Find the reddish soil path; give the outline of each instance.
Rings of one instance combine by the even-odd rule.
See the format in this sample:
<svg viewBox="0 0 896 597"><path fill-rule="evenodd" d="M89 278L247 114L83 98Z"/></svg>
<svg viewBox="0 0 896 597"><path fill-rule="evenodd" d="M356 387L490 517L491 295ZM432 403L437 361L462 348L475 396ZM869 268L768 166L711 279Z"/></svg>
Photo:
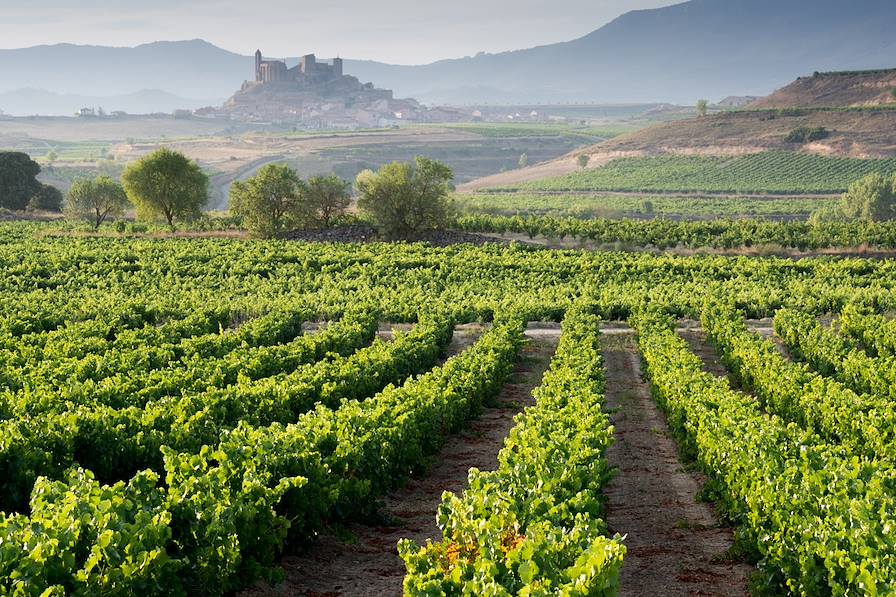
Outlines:
<svg viewBox="0 0 896 597"><path fill-rule="evenodd" d="M618 468L617 474L605 489L608 500L607 521L612 531L627 534L628 552L622 569L620 597L698 596L748 596L748 579L754 568L745 564L729 561L728 552L732 545L732 531L721 526L712 505L697 501L703 485L700 475L685 470L678 458L677 447L641 373L641 364L635 336L618 332L603 337L607 385L607 402L616 431L616 442L607 452L609 462Z"/></svg>
<svg viewBox="0 0 896 597"><path fill-rule="evenodd" d="M322 597L351 596L401 596L405 567L396 550L398 539L409 538L422 544L428 539L439 539L440 533L436 525L436 513L443 491L460 492L466 487L468 470L473 466L485 471L495 468L497 455L517 413L531 403L531 390L538 385L556 348L560 330L549 326L541 326L527 332L528 341L510 379L494 402L483 409L482 415L460 433L450 438L442 451L432 459L433 466L423 478L414 479L384 499L380 509L383 522L376 525L352 523L339 533L323 533L305 553L284 558L285 581L275 587L257 586L242 593L243 596L288 595ZM450 352L456 352L473 342L478 335L478 330L458 329Z"/></svg>

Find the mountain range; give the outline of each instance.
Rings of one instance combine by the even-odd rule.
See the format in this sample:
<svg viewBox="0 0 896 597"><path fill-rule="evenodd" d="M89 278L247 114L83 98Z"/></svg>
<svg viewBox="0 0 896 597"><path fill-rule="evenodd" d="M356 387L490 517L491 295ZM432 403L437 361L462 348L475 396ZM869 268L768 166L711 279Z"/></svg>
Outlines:
<svg viewBox="0 0 896 597"><path fill-rule="evenodd" d="M896 3L891 0L694 0L662 8L629 12L580 39L517 51L489 54L414 66L392 65L362 60L345 60L345 72L395 91L398 97L414 97L427 103L656 102L691 103L701 97L717 99L730 95L765 95L800 75L823 71L896 67L896 37L891 33L896 20ZM182 98L205 98L220 103L252 75L253 59L217 47L202 40L152 43L131 48L59 45L0 51L0 92L29 88L96 98L134 94L139 89L153 89ZM14 112L5 106L0 95L0 109ZM183 100L185 108L197 100Z"/></svg>

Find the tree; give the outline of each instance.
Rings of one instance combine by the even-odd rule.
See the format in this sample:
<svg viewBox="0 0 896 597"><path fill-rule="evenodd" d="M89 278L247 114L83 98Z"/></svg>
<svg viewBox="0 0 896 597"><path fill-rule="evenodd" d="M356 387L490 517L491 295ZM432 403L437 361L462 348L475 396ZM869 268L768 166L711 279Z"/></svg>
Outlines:
<svg viewBox="0 0 896 597"><path fill-rule="evenodd" d="M845 218L866 221L876 221L891 220L896 218L896 179L892 177L886 177L878 173L872 173L853 183L841 198L840 209Z"/></svg>
<svg viewBox="0 0 896 597"><path fill-rule="evenodd" d="M121 176L127 196L136 207L139 219L163 218L172 229L175 220L192 220L199 216L208 199L208 177L197 164L178 152L162 148L129 165Z"/></svg>
<svg viewBox="0 0 896 597"><path fill-rule="evenodd" d="M267 238L277 236L296 227L303 220L308 219L307 210L301 200L304 185L294 170L282 164L270 164L260 169L256 175L244 181L236 181L232 184L230 192L230 209L233 214L242 218L246 227L253 235Z"/></svg>
<svg viewBox="0 0 896 597"><path fill-rule="evenodd" d="M444 227L450 218L449 194L454 173L448 166L427 158L417 157L414 162L408 163L395 162L384 166L376 173L369 170L359 173L355 185L359 196L358 205L362 212L369 215L381 232L389 239L408 239L422 231Z"/></svg>
<svg viewBox="0 0 896 597"><path fill-rule="evenodd" d="M48 166L52 166L53 163L58 159L58 155L55 151L51 149L46 153L45 160Z"/></svg>
<svg viewBox="0 0 896 597"><path fill-rule="evenodd" d="M577 158L577 162L580 168L585 169L588 165L590 161L590 155L582 153Z"/></svg>
<svg viewBox="0 0 896 597"><path fill-rule="evenodd" d="M100 176L94 179L79 179L75 180L69 192L65 206L65 210L70 217L89 221L96 231L108 217L121 215L124 211L128 204L128 197L122 185L107 176Z"/></svg>
<svg viewBox="0 0 896 597"><path fill-rule="evenodd" d="M13 210L22 210L26 208L31 198L41 190L41 183L37 181L37 176L40 172L40 166L25 153L15 152L0 152L0 207Z"/></svg>
<svg viewBox="0 0 896 597"><path fill-rule="evenodd" d="M708 105L708 101L705 99L698 99L696 106L697 112L700 117L703 117L707 115Z"/></svg>
<svg viewBox="0 0 896 597"><path fill-rule="evenodd" d="M334 175L328 176L314 176L309 179L303 190L301 199L305 209L313 221L318 225L324 228L329 228L332 220L335 216L342 214L351 202L350 183Z"/></svg>
<svg viewBox="0 0 896 597"><path fill-rule="evenodd" d="M529 164L529 159L527 153L524 153L520 156L518 164L519 168L526 168Z"/></svg>
<svg viewBox="0 0 896 597"><path fill-rule="evenodd" d="M57 212L61 211L63 202L63 195L57 188L49 185L41 184L41 188L29 201L27 208L34 211L46 211Z"/></svg>

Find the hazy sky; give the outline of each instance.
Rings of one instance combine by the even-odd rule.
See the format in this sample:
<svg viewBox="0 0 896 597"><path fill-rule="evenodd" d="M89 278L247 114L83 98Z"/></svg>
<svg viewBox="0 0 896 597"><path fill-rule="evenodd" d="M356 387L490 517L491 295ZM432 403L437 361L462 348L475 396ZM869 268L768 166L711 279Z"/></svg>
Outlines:
<svg viewBox="0 0 896 597"><path fill-rule="evenodd" d="M313 2L302 0L79 0L32 0L0 0L0 47L11 48L62 42L85 44L129 46L151 41L202 38L222 47L249 55L259 46L269 56L293 56L313 52L325 57L335 55L408 64L471 55L479 51L495 52L572 39L585 34L629 10L674 4L682 0L320 0Z"/></svg>

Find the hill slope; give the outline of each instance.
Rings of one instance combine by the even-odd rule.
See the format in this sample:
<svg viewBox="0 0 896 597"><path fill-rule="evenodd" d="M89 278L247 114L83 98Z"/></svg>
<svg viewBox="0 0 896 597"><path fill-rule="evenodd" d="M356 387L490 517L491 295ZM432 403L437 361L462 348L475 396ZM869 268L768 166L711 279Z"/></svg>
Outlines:
<svg viewBox="0 0 896 597"><path fill-rule="evenodd" d="M789 85L776 91L768 97L757 100L751 104L749 108L828 107L887 105L896 103L896 69L878 71L817 73L810 77L802 77Z"/></svg>
<svg viewBox="0 0 896 597"><path fill-rule="evenodd" d="M691 103L698 97L719 98L730 95L764 95L804 72L891 67L896 63L896 40L890 31L896 19L896 4L890 0L694 0L665 8L630 12L581 39L524 50L443 61L421 66L400 66L347 59L346 72L395 91L398 97L414 97L432 102L542 102L549 101L645 102L668 101ZM0 92L26 87L86 95L120 95L147 88L160 89L186 97L227 98L251 73L253 60L197 40L185 42L163 42L131 48L107 48L63 45L0 51Z"/></svg>

